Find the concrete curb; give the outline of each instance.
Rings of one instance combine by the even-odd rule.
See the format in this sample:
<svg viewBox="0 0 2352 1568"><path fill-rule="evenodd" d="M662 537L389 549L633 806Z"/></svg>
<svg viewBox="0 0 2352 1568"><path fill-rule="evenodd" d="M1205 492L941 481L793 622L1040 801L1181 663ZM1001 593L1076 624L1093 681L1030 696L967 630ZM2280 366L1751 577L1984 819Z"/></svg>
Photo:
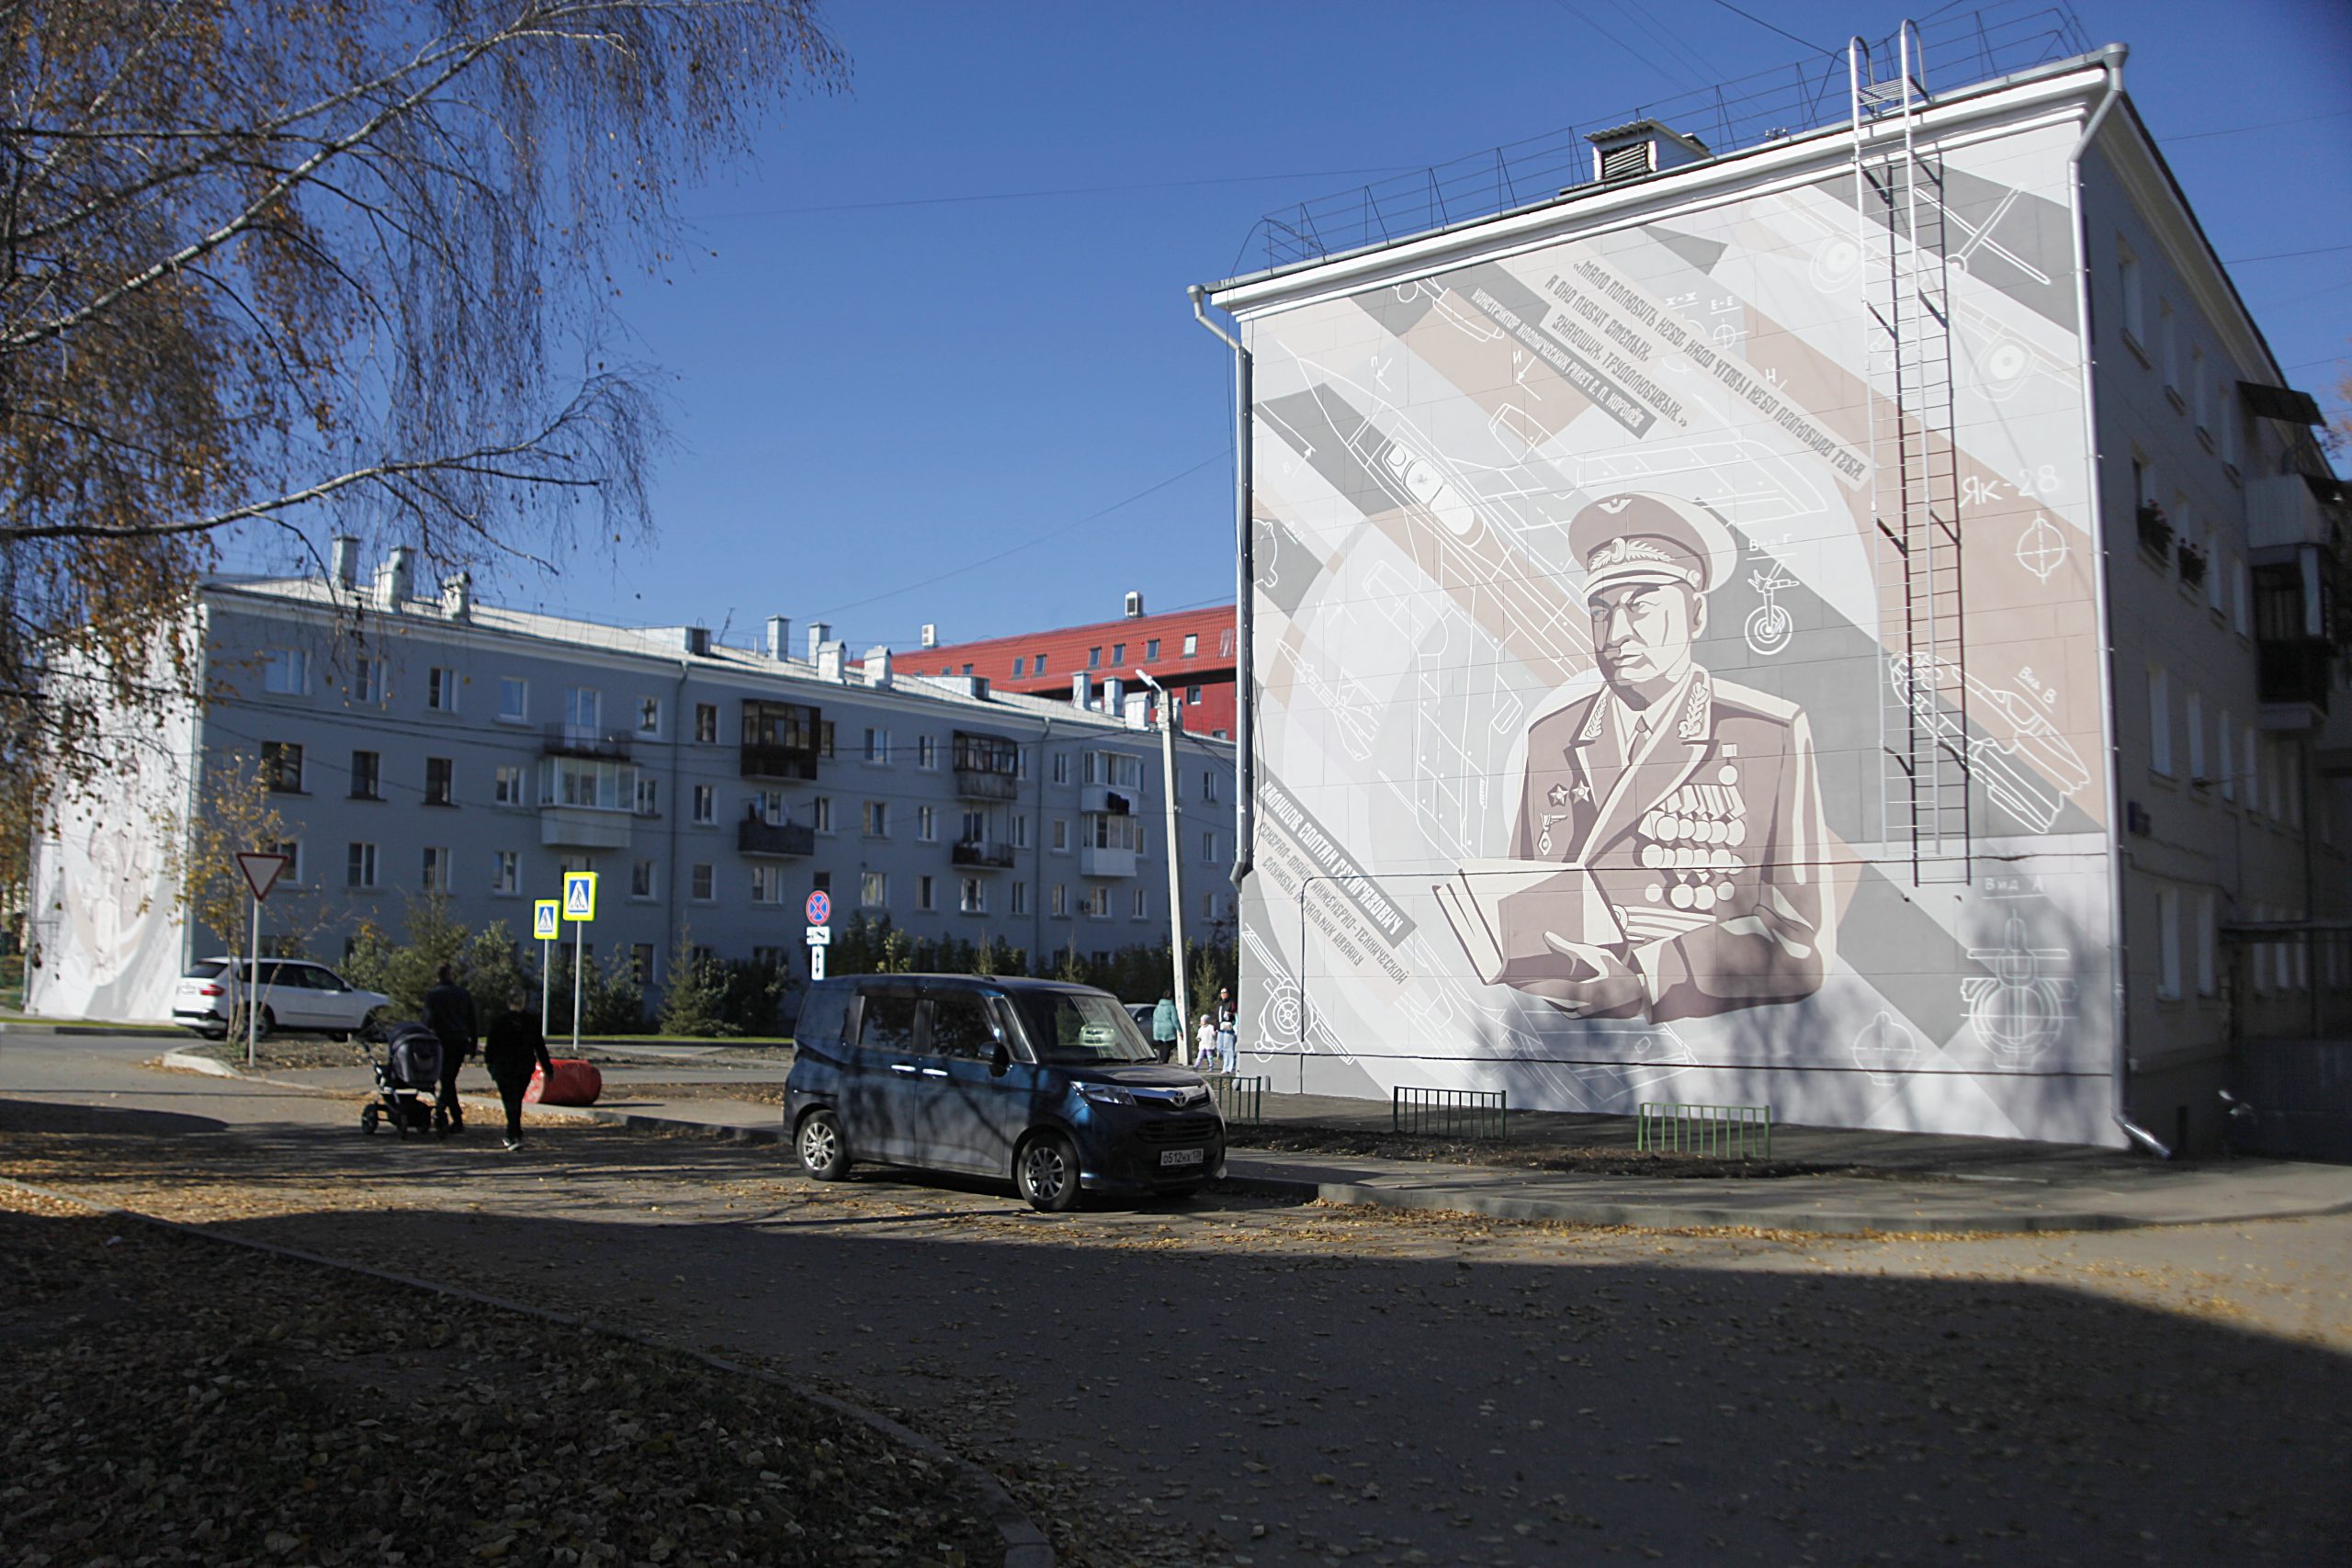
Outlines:
<svg viewBox="0 0 2352 1568"><path fill-rule="evenodd" d="M603 1336L670 1355L685 1357L720 1373L762 1382L851 1419L961 1476L979 1494L1005 1545L1004 1568L1052 1568L1057 1560L1046 1536L1023 1511L991 1472L894 1420L828 1394L808 1389L777 1373L737 1363L707 1353L667 1344L647 1335L506 1299L251 1238L236 1236L1 1177L11 1190L212 1242L315 1266L330 1268Z"/></svg>
<svg viewBox="0 0 2352 1568"><path fill-rule="evenodd" d="M0 1034L16 1033L31 1035L100 1036L118 1038L186 1038L186 1032L167 1026L129 1026L34 1022L17 1020L0 1020Z"/></svg>
<svg viewBox="0 0 2352 1568"><path fill-rule="evenodd" d="M1290 1199L1430 1213L1456 1213L1500 1221L1662 1230L1747 1229L1828 1235L2009 1235L2090 1232L2324 1217L2352 1213L2352 1198L2333 1203L2286 1205L2188 1217L2151 1217L2109 1208L2090 1207L2025 1212L1986 1208L1902 1214L1877 1208L1826 1206L1787 1211L1649 1198L1516 1195L1439 1186L1390 1186L1347 1180L1320 1181L1247 1170L1256 1150L1232 1150L1223 1190ZM537 1106L537 1111L642 1132L693 1135L755 1146L784 1144L782 1126L737 1126L669 1115L586 1108ZM162 1058L164 1064L306 1092L316 1087L250 1075L206 1058L174 1052ZM499 1103L469 1096L469 1103ZM1498 1178L1508 1179L1509 1170L1495 1167ZM1237 1156L1243 1169L1229 1168Z"/></svg>

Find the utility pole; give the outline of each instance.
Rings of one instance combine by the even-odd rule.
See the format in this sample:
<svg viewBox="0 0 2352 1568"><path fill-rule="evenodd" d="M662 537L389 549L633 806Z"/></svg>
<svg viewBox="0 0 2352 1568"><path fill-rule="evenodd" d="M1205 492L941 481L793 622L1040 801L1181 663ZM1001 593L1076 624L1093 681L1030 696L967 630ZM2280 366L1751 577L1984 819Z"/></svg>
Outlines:
<svg viewBox="0 0 2352 1568"><path fill-rule="evenodd" d="M1148 673L1138 666L1134 673L1159 696L1160 741L1163 764L1170 934L1172 992L1178 1016L1177 1060L1182 1060L1190 1039L1190 1024L1185 976L1179 810L1177 800L1173 739L1174 704L1169 693Z"/></svg>

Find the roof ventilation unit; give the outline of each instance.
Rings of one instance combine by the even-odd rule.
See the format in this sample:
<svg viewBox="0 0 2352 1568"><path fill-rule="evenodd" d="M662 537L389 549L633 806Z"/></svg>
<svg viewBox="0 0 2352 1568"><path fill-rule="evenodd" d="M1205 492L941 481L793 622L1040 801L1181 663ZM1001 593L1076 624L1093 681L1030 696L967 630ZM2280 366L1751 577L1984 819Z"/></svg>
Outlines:
<svg viewBox="0 0 2352 1568"><path fill-rule="evenodd" d="M1654 119L1645 118L1588 135L1594 147L1594 178L1604 183L1642 176L1703 161L1712 155L1702 141L1675 131Z"/></svg>
<svg viewBox="0 0 2352 1568"><path fill-rule="evenodd" d="M920 640L920 648L927 649L936 647L938 642L936 623L925 623L921 626Z"/></svg>
<svg viewBox="0 0 2352 1568"><path fill-rule="evenodd" d="M1124 603L1124 614L1126 618L1139 618L1144 613L1144 602L1142 593L1138 591L1130 591L1125 593Z"/></svg>

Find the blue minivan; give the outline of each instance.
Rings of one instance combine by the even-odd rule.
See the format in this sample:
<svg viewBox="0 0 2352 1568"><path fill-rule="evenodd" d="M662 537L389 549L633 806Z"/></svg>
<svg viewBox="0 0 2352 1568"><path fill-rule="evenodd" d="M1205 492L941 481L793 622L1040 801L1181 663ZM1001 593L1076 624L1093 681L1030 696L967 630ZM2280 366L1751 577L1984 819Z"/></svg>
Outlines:
<svg viewBox="0 0 2352 1568"><path fill-rule="evenodd" d="M1046 1213L1069 1210L1085 1192L1140 1196L1189 1194L1225 1172L1225 1127L1210 1090L1196 1072L1165 1066L1116 998L1092 987L1045 980L972 976L869 975L829 978L810 986L795 1031L796 1056L787 1078L786 1125L803 1168L818 1180L839 1179L855 1160L1011 1179L1030 1205Z"/></svg>

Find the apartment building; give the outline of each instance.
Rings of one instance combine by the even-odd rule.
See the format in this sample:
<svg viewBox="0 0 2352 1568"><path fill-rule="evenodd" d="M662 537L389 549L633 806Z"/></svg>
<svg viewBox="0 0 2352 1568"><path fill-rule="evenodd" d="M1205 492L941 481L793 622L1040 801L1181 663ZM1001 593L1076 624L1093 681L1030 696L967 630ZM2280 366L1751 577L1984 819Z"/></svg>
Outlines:
<svg viewBox="0 0 2352 1568"><path fill-rule="evenodd" d="M877 646L856 667L821 625L797 652L780 617L757 649L723 646L703 627L628 628L483 604L463 577L419 593L408 551L396 549L363 584L350 541L340 541L323 578L211 581L197 604L211 700L169 716L155 745L130 748L118 798L67 814L36 854L31 1010L126 1020L167 1018L172 982L188 960L222 950L220 933L187 927L152 825L200 804L232 757L260 763L279 820L291 866L264 913L263 939L334 960L362 919L397 933L413 897L443 894L469 926L499 919L527 942L534 898L555 897L566 870L599 873L599 910L585 940L599 961L624 952L654 992L681 942L727 959L769 958L806 976L805 896L828 889L840 923L882 915L918 937L1002 939L1036 955L1166 943L1170 923L1162 751L1141 711L995 693L985 680L909 674ZM1187 935L1231 928L1232 749L1186 735L1175 775Z"/></svg>
<svg viewBox="0 0 2352 1568"><path fill-rule="evenodd" d="M1120 693L1148 687L1134 677L1139 668L1169 692L1181 713L1181 726L1191 733L1229 739L1235 725L1238 658L1234 613L1231 604L1158 614L1147 614L1141 592L1127 592L1120 619L960 642L938 642L935 625L923 627L920 648L904 657L924 673L984 678L997 690L1085 702L1101 688L1111 688L1110 706L1120 706Z"/></svg>
<svg viewBox="0 0 2352 1568"><path fill-rule="evenodd" d="M2343 490L2313 438L2311 399L2290 387L2122 86L2120 46L2087 52L2019 6L1943 17L1818 61L1574 138L1583 159L1559 190L1505 207L1507 187L1563 184L1556 164L1504 169L1490 156L1272 216L1256 238L1264 269L1199 291L1232 316L1254 416L1249 522L1280 575L1261 571L1245 668L1261 690L1243 908L1243 1041L1285 1088L1384 1097L1397 1084L1506 1090L1513 1105L1630 1113L1643 1101L1768 1106L1785 1122L2009 1136L2161 1150L2214 1147L2223 1126L2220 1092L2252 1039L2316 1032L2327 994L2341 997L2342 949L2312 934L2342 924L2346 876Z"/></svg>

